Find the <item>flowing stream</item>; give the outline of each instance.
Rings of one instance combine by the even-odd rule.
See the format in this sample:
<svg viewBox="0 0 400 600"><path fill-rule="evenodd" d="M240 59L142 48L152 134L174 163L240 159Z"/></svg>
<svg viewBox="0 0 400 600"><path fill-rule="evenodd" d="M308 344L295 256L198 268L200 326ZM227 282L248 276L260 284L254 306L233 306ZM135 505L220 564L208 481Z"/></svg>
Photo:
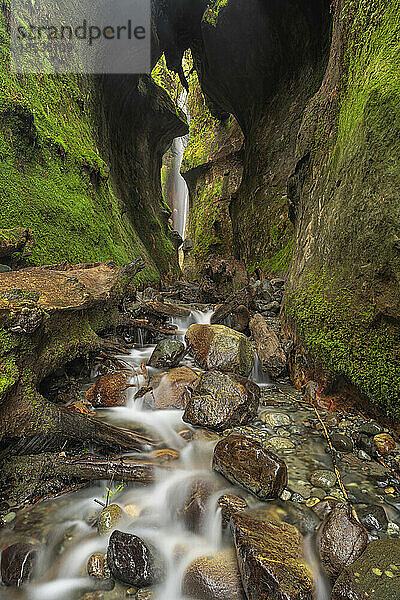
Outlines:
<svg viewBox="0 0 400 600"><path fill-rule="evenodd" d="M129 483L112 496L111 502L126 508L131 517L118 528L133 533L155 545L162 553L168 566L166 581L155 589L155 600L184 600L181 591L182 576L186 568L196 557L217 552L233 545L230 534L222 530L220 511L217 507L217 500L223 493L230 492L245 497L250 507L258 505L258 501L244 490L232 486L224 479L212 471L212 454L218 435L202 430L192 430L192 437L188 441L179 433L190 428L182 421L182 412L178 410L151 410L144 408L141 399L134 400L135 393L145 381L141 374L132 379L134 387L129 389L126 406L99 410L97 416L111 423L134 429L138 426L162 439L167 447L179 451L179 459L169 463L170 469L159 469L154 483L147 486ZM88 557L95 552L106 553L109 536L100 537L90 523L99 507L95 500L105 499L107 483L102 482L27 509L17 516L16 521L0 534L0 542L27 541L33 538L45 544L40 566L41 576L18 590L0 588L0 598L28 600L67 600L83 598L86 592L93 589L94 581L85 574ZM288 465L292 487L304 485L311 468L332 468L321 432L307 429L312 413L302 402L300 393L284 383L281 388L288 392L287 398L277 392L276 386L264 380L261 384L263 405L259 412L278 412L289 417L286 425L274 431L262 421L257 422L261 436L278 435L289 443L280 451ZM211 496L199 533L190 533L177 515L176 507L181 505L186 491L195 478L204 478L216 485L217 492ZM305 535L305 552L309 563L316 573L318 587L317 600L328 600L330 588L320 570L314 547L314 534ZM364 498L376 503L376 491L367 477L361 473L355 473L350 484L361 490ZM301 512L289 512L281 500L262 505L290 522L297 524L301 521ZM127 360L135 367L148 360L155 346L135 346ZM211 311L202 312L194 310L189 318L175 322L182 332L193 322L209 322ZM124 598L127 586L117 585L113 591L101 593L105 599ZM255 380L260 377L260 366L256 365L252 375ZM398 513L393 508L392 517L398 521ZM191 359L187 358L184 363L193 367ZM299 508L309 511L303 503Z"/></svg>
<svg viewBox="0 0 400 600"><path fill-rule="evenodd" d="M173 180L172 205L173 212L172 216L174 228L181 236L183 240L185 236L186 223L189 206L189 191L185 180L180 173L184 152L189 140L189 135L174 139L172 148L173 152L172 176ZM184 90L179 100L179 105L189 120L189 114L187 100L187 94Z"/></svg>

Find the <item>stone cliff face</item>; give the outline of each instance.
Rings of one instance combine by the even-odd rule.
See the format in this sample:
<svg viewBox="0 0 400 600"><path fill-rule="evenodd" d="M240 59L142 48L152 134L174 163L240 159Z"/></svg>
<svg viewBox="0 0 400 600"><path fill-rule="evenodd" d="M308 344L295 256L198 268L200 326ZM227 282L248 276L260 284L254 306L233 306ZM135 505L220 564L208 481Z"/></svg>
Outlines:
<svg viewBox="0 0 400 600"><path fill-rule="evenodd" d="M71 76L20 76L10 73L7 34L7 2L1 12L0 65L2 78L0 140L1 148L0 175L2 183L2 199L0 207L1 227L7 230L21 225L32 230L35 241L29 264L58 263L65 260L74 263L112 259L121 265L140 255L146 258L147 268L140 277L148 281L157 280L159 276L177 272L176 251L169 237L168 210L162 199L159 170L162 152L175 136L184 134L187 128L182 115L178 114L168 95L147 76L124 78L109 77L101 80Z"/></svg>
<svg viewBox="0 0 400 600"><path fill-rule="evenodd" d="M399 176L399 57L398 52L399 10L398 1L296 0L264 3L260 0L199 0L192 2L160 0L165 36L161 41L169 64L176 68L183 51L190 46L202 89L213 115L223 120L233 113L245 136L241 185L230 201L234 255L244 259L249 270L259 267L266 273L289 273L284 322L288 335L296 337L298 350L292 361L293 374L300 380L314 375L324 378L328 389L355 386L358 392L398 413L399 388L399 204L398 200ZM193 189L197 180L191 183L190 171L186 176ZM196 210L205 206L199 197ZM331 39L332 20L335 31Z"/></svg>

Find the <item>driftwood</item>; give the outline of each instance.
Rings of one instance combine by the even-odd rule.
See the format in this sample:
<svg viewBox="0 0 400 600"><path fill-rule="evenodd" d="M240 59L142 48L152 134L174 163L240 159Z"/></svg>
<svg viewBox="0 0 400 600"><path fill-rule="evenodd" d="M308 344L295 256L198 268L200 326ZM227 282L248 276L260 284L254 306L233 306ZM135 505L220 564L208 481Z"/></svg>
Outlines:
<svg viewBox="0 0 400 600"><path fill-rule="evenodd" d="M285 372L287 364L286 356L283 350L278 337L261 314L256 313L250 321L249 327L257 347L257 351L263 370L268 373L271 377L276 378L280 376Z"/></svg>
<svg viewBox="0 0 400 600"><path fill-rule="evenodd" d="M228 297L226 301L218 307L212 315L210 321L211 324L221 324L240 306L244 306L248 308L250 303L253 299L254 295L252 288L245 288Z"/></svg>

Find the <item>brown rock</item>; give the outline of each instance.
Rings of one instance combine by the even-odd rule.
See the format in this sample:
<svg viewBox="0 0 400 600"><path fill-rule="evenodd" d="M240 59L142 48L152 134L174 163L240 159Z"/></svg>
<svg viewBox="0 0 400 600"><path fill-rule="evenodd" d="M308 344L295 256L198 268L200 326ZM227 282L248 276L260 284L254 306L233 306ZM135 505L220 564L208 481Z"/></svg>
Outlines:
<svg viewBox="0 0 400 600"><path fill-rule="evenodd" d="M33 571L35 560L37 556L38 549L35 545L18 542L4 549L1 556L1 577L4 584L10 586L19 586L29 581Z"/></svg>
<svg viewBox="0 0 400 600"><path fill-rule="evenodd" d="M285 462L258 442L242 435L231 435L217 443L214 451L213 468L233 483L244 487L262 500L267 500L279 497L287 485L287 468Z"/></svg>
<svg viewBox="0 0 400 600"><path fill-rule="evenodd" d="M222 523L223 527L227 527L230 521L231 517L234 513L243 511L247 509L248 507L247 501L238 496L231 494L224 494L218 499L217 504L221 509Z"/></svg>
<svg viewBox="0 0 400 600"><path fill-rule="evenodd" d="M187 389L191 387L198 377L198 373L188 367L183 366L171 370L167 373L163 374L158 384L155 385L154 389L147 393L143 398L144 403L154 409L185 409L188 398Z"/></svg>
<svg viewBox="0 0 400 600"><path fill-rule="evenodd" d="M349 566L360 556L367 546L368 542L368 534L364 527L359 523L352 513L351 507L345 504L340 503L335 506L325 519L319 529L317 537L317 542L319 553L323 567L332 578L336 578L344 568Z"/></svg>
<svg viewBox="0 0 400 600"><path fill-rule="evenodd" d="M144 587L156 584L162 581L165 576L165 566L161 557L156 549L133 534L123 532L116 530L111 535L107 552L107 562L113 577L122 582L135 587Z"/></svg>
<svg viewBox="0 0 400 600"><path fill-rule="evenodd" d="M387 455L391 453L396 448L396 444L393 438L389 434L385 433L381 433L373 437L373 442L376 449L381 455Z"/></svg>
<svg viewBox="0 0 400 600"><path fill-rule="evenodd" d="M87 571L90 576L99 579L103 579L110 578L110 572L108 568L106 560L106 556L100 553L94 553L89 557L87 565Z"/></svg>
<svg viewBox="0 0 400 600"><path fill-rule="evenodd" d="M196 533L201 532L208 509L211 496L217 492L218 486L215 479L205 478L193 478L180 484L178 488L175 488L168 499L168 504L172 509L178 519L182 520L189 531Z"/></svg>
<svg viewBox="0 0 400 600"><path fill-rule="evenodd" d="M193 425L207 428L217 431L221 431L235 426L248 424L256 417L260 395L259 387L254 383L238 375L224 373L217 371L210 371L202 374L194 385L191 397L188 401L183 418L184 421Z"/></svg>
<svg viewBox="0 0 400 600"><path fill-rule="evenodd" d="M216 370L236 373L245 377L249 376L254 365L255 353L253 346L245 335L222 325L214 325L196 324L189 327L186 334L186 339L191 352L199 366L206 370Z"/></svg>
<svg viewBox="0 0 400 600"><path fill-rule="evenodd" d="M124 392L127 386L127 376L123 371L119 371L112 373L108 373L99 377L95 383L86 393L86 400L91 403L93 407L110 407L122 405L125 403L125 397Z"/></svg>
<svg viewBox="0 0 400 600"><path fill-rule="evenodd" d="M233 550L227 550L213 555L203 556L198 558L191 563L184 573L182 584L182 592L184 596L196 600L246 600L241 581L235 553Z"/></svg>
<svg viewBox="0 0 400 600"><path fill-rule="evenodd" d="M261 314L256 313L250 321L250 330L257 347L257 351L263 370L267 372L271 377L276 378L282 375L286 369L287 359L279 340L276 334Z"/></svg>
<svg viewBox="0 0 400 600"><path fill-rule="evenodd" d="M312 600L314 587L313 576L306 563L303 554L303 539L298 530L292 525L267 517L264 511L256 511L239 512L232 516L234 540L243 584L248 600Z"/></svg>
<svg viewBox="0 0 400 600"><path fill-rule="evenodd" d="M231 319L231 328L239 332L244 332L248 329L250 318L250 314L248 309L245 305L240 305L232 312Z"/></svg>

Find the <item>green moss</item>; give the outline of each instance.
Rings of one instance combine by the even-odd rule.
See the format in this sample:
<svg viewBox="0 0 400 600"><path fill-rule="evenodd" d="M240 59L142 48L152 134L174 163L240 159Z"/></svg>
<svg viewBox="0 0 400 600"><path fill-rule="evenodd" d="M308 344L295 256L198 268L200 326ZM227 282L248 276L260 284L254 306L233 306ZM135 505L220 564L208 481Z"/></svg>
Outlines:
<svg viewBox="0 0 400 600"><path fill-rule="evenodd" d="M322 365L337 376L343 375L363 393L393 417L400 418L400 371L398 367L400 363L400 327L375 317L375 305L356 302L353 292L347 288L337 279L322 271L309 273L303 284L287 294L285 311L288 318L296 323L296 329L307 347Z"/></svg>
<svg viewBox="0 0 400 600"><path fill-rule="evenodd" d="M18 381L19 376L19 372L17 364L14 355L10 355L0 360L0 395L4 393Z"/></svg>
<svg viewBox="0 0 400 600"><path fill-rule="evenodd" d="M212 0L211 3L206 10L203 17L203 21L215 27L217 26L221 11L229 4L229 0Z"/></svg>

